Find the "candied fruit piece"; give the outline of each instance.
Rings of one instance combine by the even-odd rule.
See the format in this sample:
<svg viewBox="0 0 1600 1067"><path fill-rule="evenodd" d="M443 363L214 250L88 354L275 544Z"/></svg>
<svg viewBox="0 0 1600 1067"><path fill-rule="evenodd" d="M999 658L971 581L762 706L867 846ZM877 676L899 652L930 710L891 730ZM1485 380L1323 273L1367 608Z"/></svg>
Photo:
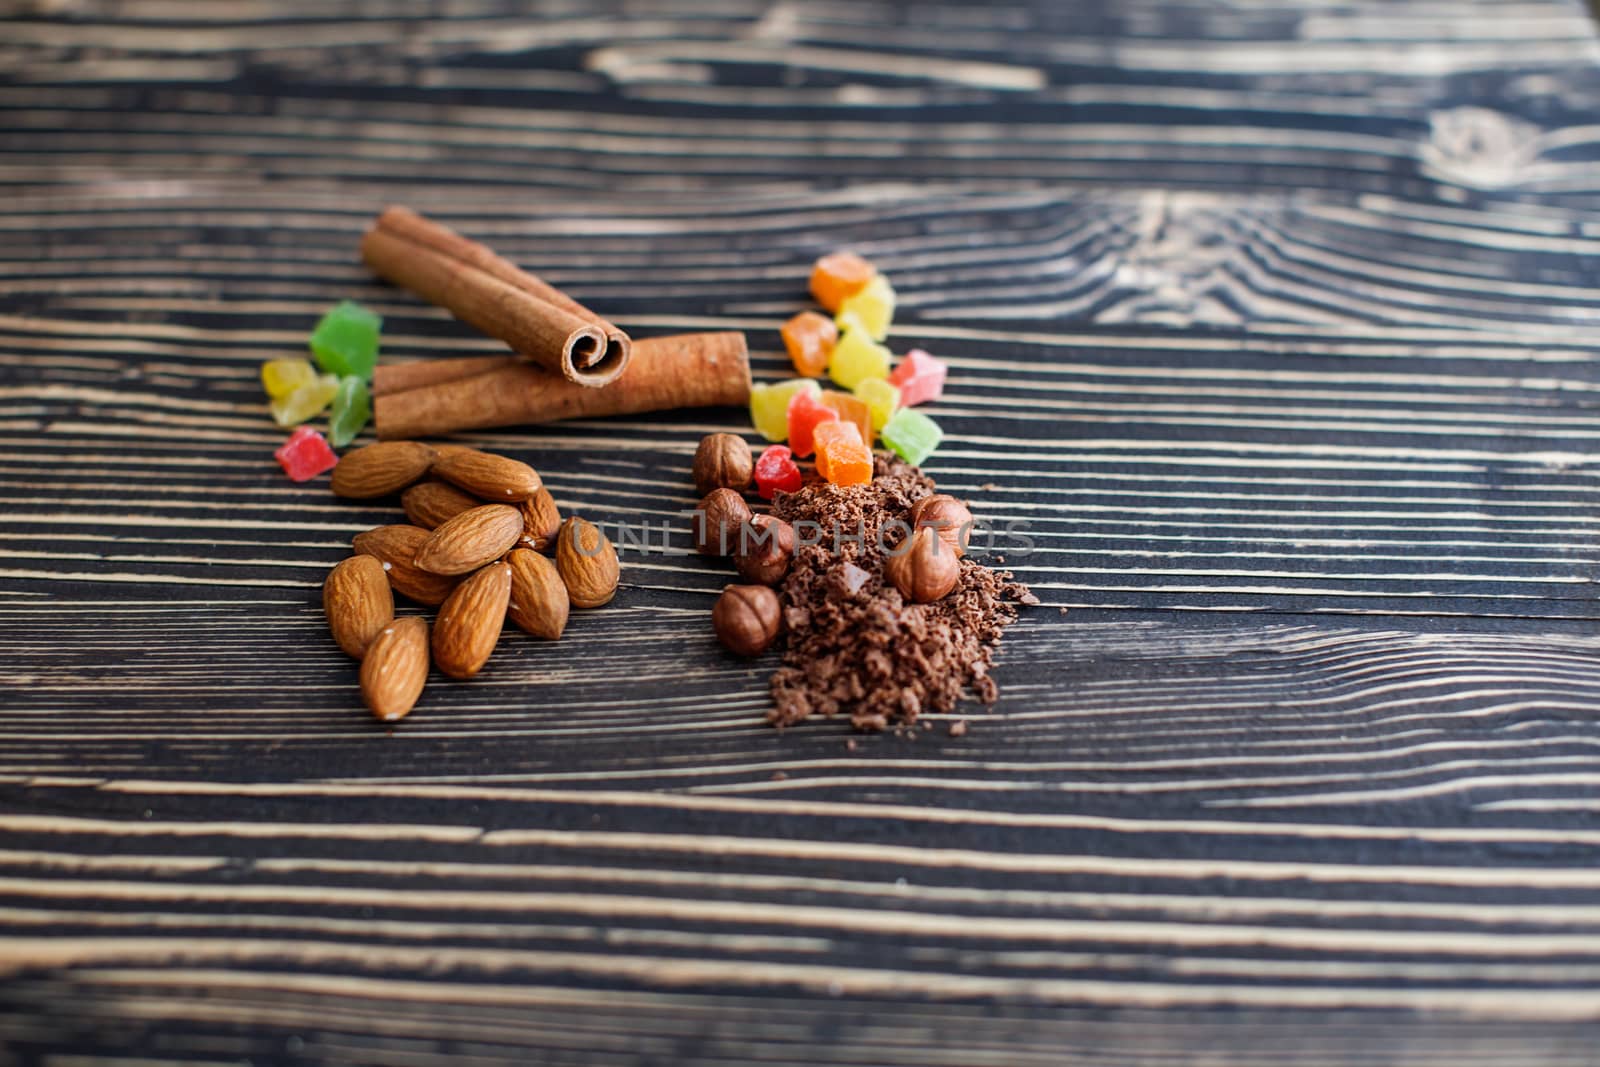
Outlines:
<svg viewBox="0 0 1600 1067"><path fill-rule="evenodd" d="M870 445L875 436L869 406L852 394L825 389L821 394L820 401L835 411L840 419L854 423L859 429L863 442Z"/></svg>
<svg viewBox="0 0 1600 1067"><path fill-rule="evenodd" d="M370 393L366 382L355 375L340 378L338 390L332 401L332 410L329 423L329 437L333 447L344 447L354 440L370 419L371 414Z"/></svg>
<svg viewBox="0 0 1600 1067"><path fill-rule="evenodd" d="M822 257L815 262L810 280L810 290L816 301L830 312L837 312L844 301L867 286L877 273L872 264L854 252L840 251Z"/></svg>
<svg viewBox="0 0 1600 1067"><path fill-rule="evenodd" d="M752 387L750 395L750 412L753 425L768 441L782 442L788 438L787 408L792 398L799 392L807 392L814 396L820 394L821 388L816 381L806 378L794 378L771 384L757 384Z"/></svg>
<svg viewBox="0 0 1600 1067"><path fill-rule="evenodd" d="M764 499L772 500L777 491L794 492L802 487L802 473L793 459L791 449L782 445L772 445L763 451L755 463L754 477L759 495Z"/></svg>
<svg viewBox="0 0 1600 1067"><path fill-rule="evenodd" d="M301 426L274 452L274 456L290 479L297 482L304 482L333 468L339 460L320 433L307 426Z"/></svg>
<svg viewBox="0 0 1600 1067"><path fill-rule="evenodd" d="M299 358L286 358L263 362L261 369L261 378L264 389L270 398L277 399L288 396L298 388L315 380L318 375L309 360Z"/></svg>
<svg viewBox="0 0 1600 1067"><path fill-rule="evenodd" d="M909 408L905 408L896 413L884 427L881 436L886 446L906 461L914 465L921 464L934 452L942 439L942 431L934 420Z"/></svg>
<svg viewBox="0 0 1600 1067"><path fill-rule="evenodd" d="M825 371L838 337L838 329L833 321L814 311L803 311L791 318L781 329L781 335L794 367L803 376L819 376Z"/></svg>
<svg viewBox="0 0 1600 1067"><path fill-rule="evenodd" d="M878 274L861 291L847 298L837 311L836 322L841 331L849 332L865 331L873 340L881 342L887 337L895 309L895 293L887 278Z"/></svg>
<svg viewBox="0 0 1600 1067"><path fill-rule="evenodd" d="M830 378L844 389L852 389L860 382L869 378L884 378L888 376L891 354L887 348L870 340L863 332L853 331L845 334L836 346L829 370Z"/></svg>
<svg viewBox="0 0 1600 1067"><path fill-rule="evenodd" d="M922 349L911 349L888 377L890 382L900 389L900 406L909 407L937 399L941 396L947 373L947 365Z"/></svg>
<svg viewBox="0 0 1600 1067"><path fill-rule="evenodd" d="M794 455L803 457L811 454L814 450L813 433L818 423L835 421L838 417L835 411L820 402L816 395L804 391L796 393L790 402L787 413L788 423L788 443Z"/></svg>
<svg viewBox="0 0 1600 1067"><path fill-rule="evenodd" d="M366 381L370 379L378 357L381 316L354 302L346 300L332 308L322 317L308 341L319 367L324 371L336 375L353 375Z"/></svg>
<svg viewBox="0 0 1600 1067"><path fill-rule="evenodd" d="M270 406L274 420L282 427L296 426L318 415L333 399L339 389L339 379L333 375L320 375L285 397L273 400Z"/></svg>
<svg viewBox="0 0 1600 1067"><path fill-rule="evenodd" d="M871 452L863 440L855 422L842 421L824 422L815 428L816 465L819 473L830 483L838 485L858 485L870 482L873 468Z"/></svg>
<svg viewBox="0 0 1600 1067"><path fill-rule="evenodd" d="M854 395L868 406L870 412L872 429L879 430L888 422L900 405L900 390L884 378L867 378L857 383L853 391Z"/></svg>

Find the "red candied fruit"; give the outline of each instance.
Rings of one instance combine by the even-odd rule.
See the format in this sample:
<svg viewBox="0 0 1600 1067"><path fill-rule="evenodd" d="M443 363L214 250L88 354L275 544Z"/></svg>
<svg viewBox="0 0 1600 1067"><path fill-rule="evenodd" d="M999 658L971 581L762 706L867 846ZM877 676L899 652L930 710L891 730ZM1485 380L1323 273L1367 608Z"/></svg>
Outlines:
<svg viewBox="0 0 1600 1067"><path fill-rule="evenodd" d="M802 485L802 473L793 459L791 449L782 445L773 445L762 452L754 467L754 476L759 496L770 501L778 491L791 492L798 491Z"/></svg>
<svg viewBox="0 0 1600 1067"><path fill-rule="evenodd" d="M290 479L296 482L304 482L330 470L338 463L338 458L321 433L303 424L293 432L284 444L275 451L274 456Z"/></svg>
<svg viewBox="0 0 1600 1067"><path fill-rule="evenodd" d="M838 420L838 414L834 409L823 404L814 395L801 391L791 398L787 408L788 430L788 444L794 455L802 457L811 455L814 450L813 439L814 429L818 423Z"/></svg>

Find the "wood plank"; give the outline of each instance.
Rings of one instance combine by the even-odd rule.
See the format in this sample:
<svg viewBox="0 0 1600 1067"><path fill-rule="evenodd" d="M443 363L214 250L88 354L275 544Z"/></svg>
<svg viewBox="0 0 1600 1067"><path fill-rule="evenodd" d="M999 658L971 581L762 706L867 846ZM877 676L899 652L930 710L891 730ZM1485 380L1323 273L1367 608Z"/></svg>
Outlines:
<svg viewBox="0 0 1600 1067"><path fill-rule="evenodd" d="M1592 1063L1600 975L1594 574L1600 283L1594 152L1600 42L1577 0L1080 4L542 3L535 14L497 0L189 4L138 0L116 5L32 5L0 19L0 883L0 1062L781 1064ZM414 204L543 275L641 337L703 328L747 331L759 379L787 375L777 326L800 306L812 257L848 245L882 265L902 295L893 346L930 348L952 364L933 476L996 524L1025 522L1031 553L1002 536L982 554L1030 582L1042 598L1006 639L996 709L933 717L913 735L853 738L841 722L765 729L765 667L721 655L704 616L727 571L688 551L689 459L702 433L748 429L737 410L585 422L468 438L533 462L567 511L652 530L652 548L624 546L622 593L551 645L513 634L471 684L432 683L414 717L387 731L359 711L352 665L325 637L317 586L355 533L398 514L283 481L254 368L296 350L325 306L348 295L384 313L386 359L494 353L499 346L366 275L354 252L360 230L389 201Z"/></svg>

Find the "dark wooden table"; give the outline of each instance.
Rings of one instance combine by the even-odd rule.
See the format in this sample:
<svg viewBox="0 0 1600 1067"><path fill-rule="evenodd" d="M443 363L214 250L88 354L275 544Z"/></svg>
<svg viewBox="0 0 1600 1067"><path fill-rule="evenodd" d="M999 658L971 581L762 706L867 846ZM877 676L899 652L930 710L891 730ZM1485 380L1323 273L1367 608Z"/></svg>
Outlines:
<svg viewBox="0 0 1600 1067"><path fill-rule="evenodd" d="M1600 553L1600 42L1580 3L942 3L595 2L242 0L225 4L44 0L0 5L0 864L0 1063L753 1064L1597 1063L1600 1007L1600 651L1594 578ZM734 663L713 645L706 612L726 569L682 554L629 552L615 605L576 617L559 645L509 637L479 680L434 686L400 730L372 724L320 617L318 585L353 533L395 515L283 479L255 368L298 351L320 311L347 296L381 309L391 358L494 352L498 346L367 274L354 252L368 218L390 201L426 210L561 285L642 337L699 328L747 330L761 379L784 373L776 326L801 305L811 258L850 245L883 265L903 295L895 347L927 346L953 363L934 475L986 517L1028 519L1038 551L1007 561L1043 598L1007 638L993 713L967 707L970 732L852 738L838 721L777 733L762 726L769 663ZM687 458L703 432L748 429L742 412L710 410L471 437L534 462L569 510L660 523L691 503Z"/></svg>

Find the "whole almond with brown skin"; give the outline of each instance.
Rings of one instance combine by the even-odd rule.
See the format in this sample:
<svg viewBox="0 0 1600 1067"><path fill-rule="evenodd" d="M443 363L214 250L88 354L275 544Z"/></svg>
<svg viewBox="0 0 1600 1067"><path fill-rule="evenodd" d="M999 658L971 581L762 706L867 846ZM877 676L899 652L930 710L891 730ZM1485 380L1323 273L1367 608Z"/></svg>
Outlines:
<svg viewBox="0 0 1600 1067"><path fill-rule="evenodd" d="M619 580L619 565L613 545L598 528L580 517L572 516L563 523L557 539L556 562L560 574L567 588L571 605L580 608L592 608L606 604L614 597Z"/></svg>
<svg viewBox="0 0 1600 1067"><path fill-rule="evenodd" d="M356 552L375 557L383 564L389 583L394 590L421 604L434 607L442 603L459 583L459 578L431 573L416 566L414 560L417 552L430 535L428 530L413 526L399 524L379 527L356 536L352 541Z"/></svg>
<svg viewBox="0 0 1600 1067"><path fill-rule="evenodd" d="M969 509L961 501L947 494L934 494L919 500L912 508L910 516L913 529L928 526L936 530L940 538L958 557L965 554L974 519Z"/></svg>
<svg viewBox="0 0 1600 1067"><path fill-rule="evenodd" d="M737 549L734 554L734 564L739 573L749 581L768 586L777 584L786 574L792 561L796 539L794 529L788 523L769 515L755 515L741 532Z"/></svg>
<svg viewBox="0 0 1600 1067"><path fill-rule="evenodd" d="M510 458L467 448L452 449L434 463L433 474L487 501L515 504L534 495L541 486L541 479L531 466Z"/></svg>
<svg viewBox="0 0 1600 1067"><path fill-rule="evenodd" d="M414 560L416 567L436 574L459 575L473 571L502 556L514 546L522 535L523 519L519 509L508 505L484 504L458 514L435 529L417 550Z"/></svg>
<svg viewBox="0 0 1600 1067"><path fill-rule="evenodd" d="M364 701L376 717L385 721L394 721L402 718L412 709L424 688L429 668L429 640L427 622L419 617L412 616L393 620L374 637L361 664L360 685Z"/></svg>
<svg viewBox="0 0 1600 1067"><path fill-rule="evenodd" d="M358 661L363 657L371 640L394 619L393 595L382 563L375 557L363 554L350 557L336 565L329 574L323 586L323 605L331 633L341 649Z"/></svg>
<svg viewBox="0 0 1600 1067"><path fill-rule="evenodd" d="M429 529L434 529L455 516L480 504L479 499L448 483L436 480L427 480L412 486L402 494L401 505L412 524Z"/></svg>
<svg viewBox="0 0 1600 1067"><path fill-rule="evenodd" d="M534 495L521 503L520 507L524 519L523 544L537 551L544 552L553 548L562 522L561 516L552 496L547 489L541 487Z"/></svg>
<svg viewBox="0 0 1600 1067"><path fill-rule="evenodd" d="M885 572L904 598L917 603L928 603L942 598L954 588L960 577L960 562L953 549L942 540L934 528L925 526L914 532L909 544L903 543L885 561Z"/></svg>
<svg viewBox="0 0 1600 1067"><path fill-rule="evenodd" d="M731 433L714 433L704 437L697 448L693 462L692 473L698 491L703 495L717 488L725 488L742 492L751 482L753 471L753 460L750 447L743 438Z"/></svg>
<svg viewBox="0 0 1600 1067"><path fill-rule="evenodd" d="M434 463L436 454L432 447L418 442L404 441L379 442L348 452L334 468L330 486L337 495L353 499L373 499L401 490L422 478Z"/></svg>
<svg viewBox="0 0 1600 1067"><path fill-rule="evenodd" d="M728 585L718 599L712 613L713 624L717 637L725 647L739 655L749 657L758 655L770 647L780 632L782 621L780 600L773 590L765 586Z"/></svg>
<svg viewBox="0 0 1600 1067"><path fill-rule="evenodd" d="M511 567L503 562L495 562L483 568L462 582L440 608L433 630L432 649L434 665L451 678L464 679L474 676L490 657L499 638L507 612L511 583Z"/></svg>
<svg viewBox="0 0 1600 1067"><path fill-rule="evenodd" d="M545 557L527 548L518 548L507 554L506 561L511 569L511 588L507 614L512 623L529 634L551 640L559 639L568 620L570 605L569 594L555 564Z"/></svg>

